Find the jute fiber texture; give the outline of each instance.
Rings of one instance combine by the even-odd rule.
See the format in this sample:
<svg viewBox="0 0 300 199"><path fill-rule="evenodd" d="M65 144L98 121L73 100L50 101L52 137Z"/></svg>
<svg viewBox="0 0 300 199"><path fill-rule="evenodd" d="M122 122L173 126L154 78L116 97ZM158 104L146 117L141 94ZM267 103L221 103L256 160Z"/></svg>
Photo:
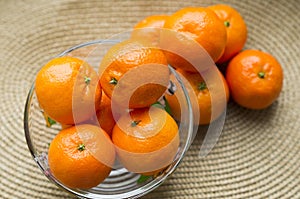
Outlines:
<svg viewBox="0 0 300 199"><path fill-rule="evenodd" d="M31 157L26 144L23 128L23 116L24 106L27 94L38 70L48 61L62 51L77 44L97 39L106 39L114 34L129 30L140 20L149 15L156 14L170 14L181 8L189 6L206 6L218 3L229 4L238 10L244 18L248 27L248 38L245 48L261 49L274 55L282 65L284 72L284 87L279 99L269 108L259 111L254 111L242 108L231 101L228 106L225 125L218 143L207 157L200 159L198 155L203 135L198 134L188 153L174 174L158 188L142 198L167 198L171 199L198 198L300 198L300 94L299 90L300 62L300 28L299 24L300 14L300 2L296 0L228 0L216 1L196 0L178 1L166 0L162 1L150 0L140 1L118 0L88 1L72 0L68 1L26 0L0 0L0 106L0 198L42 198L46 199L57 198L74 198L47 180Z"/></svg>

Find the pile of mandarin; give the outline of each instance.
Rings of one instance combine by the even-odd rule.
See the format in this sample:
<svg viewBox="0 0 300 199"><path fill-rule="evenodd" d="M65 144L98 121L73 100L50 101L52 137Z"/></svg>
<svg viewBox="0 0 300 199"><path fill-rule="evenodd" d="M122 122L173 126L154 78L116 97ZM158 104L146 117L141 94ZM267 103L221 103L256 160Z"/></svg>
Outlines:
<svg viewBox="0 0 300 199"><path fill-rule="evenodd" d="M226 107L212 101L212 96L227 103L230 97L240 106L250 109L263 109L271 105L279 96L283 81L283 73L280 65L274 57L267 53L254 49L243 50L247 37L247 27L242 17L238 11L227 5L213 5L208 7L194 7L184 8L170 15L162 15L150 16L142 20L134 26L130 39L121 42L111 47L100 62L98 73L86 61L73 57L67 56L55 58L46 64L37 74L35 85L35 90L39 104L46 118L53 120L61 124L62 129L55 137L50 144L48 154L49 168L53 175L62 183L71 188L88 189L98 185L108 177L117 158L127 170L133 172L148 176L156 175L164 170L172 161L176 155L179 145L179 134L176 120L180 122L181 112L178 95L167 93L170 77L168 65L172 66L183 79L190 96L194 96L193 109L201 113L196 125L208 125L219 117ZM205 51L213 65L209 67L217 71L217 79L222 84L207 83L207 77L202 76L208 69L195 66L175 52L188 52L189 59L193 60L202 59L200 54L195 53L194 44L201 46ZM162 98L169 107L170 111L156 105ZM221 73L218 65L227 66ZM212 115L212 106L216 106L215 111Z"/></svg>

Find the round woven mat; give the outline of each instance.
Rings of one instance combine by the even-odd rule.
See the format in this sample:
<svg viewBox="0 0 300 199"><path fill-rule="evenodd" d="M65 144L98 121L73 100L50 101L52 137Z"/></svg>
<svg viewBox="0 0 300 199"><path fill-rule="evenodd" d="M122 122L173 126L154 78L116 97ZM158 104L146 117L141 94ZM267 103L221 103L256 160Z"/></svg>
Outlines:
<svg viewBox="0 0 300 199"><path fill-rule="evenodd" d="M201 142L203 135L199 134L177 170L164 184L143 198L279 198L300 198L300 94L299 89L300 63L299 48L300 44L299 33L300 3L296 0L283 1L239 0L210 1L210 3L228 3L241 12L248 26L249 33L246 48L254 48L269 52L275 56L283 66L285 78L283 91L280 97L270 108L260 111L253 111L241 108L231 101L229 104L226 122L220 139L214 149L207 157L200 159L198 155ZM43 175L34 162L27 148L23 131L23 111L27 93L38 69L51 58L65 49L80 43L96 39L102 39L123 31L128 31L138 21L151 14L169 14L183 7L190 6L205 6L209 5L207 0L181 1L175 2L171 0L159 1L154 0L136 1L109 1L82 1L78 0L66 1L50 1L46 0L38 1L29 0L19 1L8 1L0 0L0 88L1 92L0 102L1 106L0 113L1 130L0 143L0 198L74 198L48 181Z"/></svg>

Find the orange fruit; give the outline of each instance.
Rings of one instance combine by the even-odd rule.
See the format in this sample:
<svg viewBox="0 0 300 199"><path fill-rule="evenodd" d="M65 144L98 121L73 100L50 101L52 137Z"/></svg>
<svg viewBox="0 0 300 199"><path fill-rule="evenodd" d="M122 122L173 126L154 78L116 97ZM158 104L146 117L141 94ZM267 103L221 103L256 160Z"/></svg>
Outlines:
<svg viewBox="0 0 300 199"><path fill-rule="evenodd" d="M96 114L98 123L103 130L109 135L111 136L113 127L114 127L115 123L116 123L112 112L111 104L111 100L109 97L108 98L104 92L103 91L102 95L100 107Z"/></svg>
<svg viewBox="0 0 300 199"><path fill-rule="evenodd" d="M226 73L226 79L228 83L233 100L242 106L251 109L261 109L265 108L269 106L278 98L282 88L283 82L283 72L280 63L271 55L267 53L257 50L245 50L234 57L229 63Z"/></svg>
<svg viewBox="0 0 300 199"><path fill-rule="evenodd" d="M63 124L72 124L85 121L95 114L95 109L101 101L101 89L96 71L87 63L79 59L72 57L59 57L53 59L40 69L36 77L35 86L35 90L39 104L46 114L54 120Z"/></svg>
<svg viewBox="0 0 300 199"><path fill-rule="evenodd" d="M150 42L153 46L157 46L159 42L160 32L161 28L163 28L166 18L167 20L168 15L151 15L138 22L134 27L134 29L132 33L132 38L140 39L146 41Z"/></svg>
<svg viewBox="0 0 300 199"><path fill-rule="evenodd" d="M184 84L186 87L190 97L194 113L194 117L200 119L197 121L199 125L204 125L208 124L218 118L223 112L229 99L229 91L228 86L225 79L222 74L218 69L218 75L207 75L210 80L209 89L207 84L203 78L200 73L193 73L177 69L177 71L181 76L184 80ZM180 121L181 115L181 106L179 101L180 97L176 92L175 95L165 95L166 99L170 106L173 117ZM218 84L218 82L213 78L221 78L222 82L222 85ZM223 100L227 100L225 104ZM213 102L212 97L215 97ZM225 98L223 97L225 92ZM198 111L201 114L197 114Z"/></svg>
<svg viewBox="0 0 300 199"><path fill-rule="evenodd" d="M177 152L179 144L179 138L178 127L174 119L163 109L152 106L151 108L136 109L131 111L130 113L122 116L118 121L113 130L112 136L112 140L116 147L116 150L122 164L130 171L138 173L142 173L145 175L152 175L159 172L162 169L169 165L173 160Z"/></svg>
<svg viewBox="0 0 300 199"><path fill-rule="evenodd" d="M205 50L212 59L213 61L217 61L222 55L224 51L226 43L226 29L223 23L217 16L213 11L207 8L199 7L188 7L180 10L174 13L169 17L165 20L164 28L177 32L177 36L174 32L174 36L173 34L167 31L162 31L160 44L163 49L170 49L166 56L169 62L172 66L176 68L180 68L184 70L193 72L197 71L191 62L184 59L187 57L183 57L177 54L177 52L182 52L187 51L185 54L193 59L199 59L200 54L195 49L193 42L188 40L193 40Z"/></svg>
<svg viewBox="0 0 300 199"><path fill-rule="evenodd" d="M73 126L74 125L62 124L61 125L61 129L65 129Z"/></svg>
<svg viewBox="0 0 300 199"><path fill-rule="evenodd" d="M111 167L114 163L115 155L114 147L108 135L103 130L96 126L85 124L75 126L61 130L51 142L48 153L48 159L50 170L55 177L62 183L67 186L73 188L88 189L98 185L100 183L111 173Z"/></svg>
<svg viewBox="0 0 300 199"><path fill-rule="evenodd" d="M149 16L138 22L134 27L134 29L143 28L153 27L154 28L163 28L166 18L167 20L168 15L153 15Z"/></svg>
<svg viewBox="0 0 300 199"><path fill-rule="evenodd" d="M229 60L230 59L239 52L241 51L245 44L247 39L247 27L245 22L239 12L235 9L228 5L218 4L216 5L212 5L207 8L212 9L223 22L225 27L226 27L227 33L227 40L225 50L222 56L217 62L219 63L223 63Z"/></svg>
<svg viewBox="0 0 300 199"><path fill-rule="evenodd" d="M140 41L132 39L129 39L114 45L103 58L99 68L100 82L104 92L112 101L114 103L121 107L130 108L138 108L147 107L154 103L162 96L166 89L169 81L169 71L166 59L162 51L156 48L150 47L146 44Z"/></svg>

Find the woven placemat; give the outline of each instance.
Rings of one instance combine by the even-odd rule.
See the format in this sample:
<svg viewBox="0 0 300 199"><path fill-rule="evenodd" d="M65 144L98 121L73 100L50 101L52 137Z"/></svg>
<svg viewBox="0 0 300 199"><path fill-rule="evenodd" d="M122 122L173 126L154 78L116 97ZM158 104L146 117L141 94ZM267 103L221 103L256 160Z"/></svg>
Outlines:
<svg viewBox="0 0 300 199"><path fill-rule="evenodd" d="M159 1L154 0L136 1L123 0L115 1L86 1L74 0L70 1L26 0L22 1L14 0L8 1L0 0L0 103L0 128L1 132L0 141L0 198L75 198L48 181L34 162L27 148L23 130L23 111L27 93L38 69L51 58L65 49L80 43L96 39L102 39L123 31L128 31L138 21L151 14L169 14L183 7L190 6L205 6L216 3L223 3L230 4L241 12L248 26L249 33L246 48L254 48L269 52L278 58L284 69L284 88L278 100L270 108L260 111L252 111L241 108L231 101L228 107L226 121L222 135L214 149L207 157L200 159L198 155L201 142L203 135L198 134L188 153L175 173L162 185L143 198L279 198L300 198L300 94L299 90L300 62L299 14L300 6L299 1L295 0L265 0L235 0L213 1L200 0L175 2L171 0Z"/></svg>

